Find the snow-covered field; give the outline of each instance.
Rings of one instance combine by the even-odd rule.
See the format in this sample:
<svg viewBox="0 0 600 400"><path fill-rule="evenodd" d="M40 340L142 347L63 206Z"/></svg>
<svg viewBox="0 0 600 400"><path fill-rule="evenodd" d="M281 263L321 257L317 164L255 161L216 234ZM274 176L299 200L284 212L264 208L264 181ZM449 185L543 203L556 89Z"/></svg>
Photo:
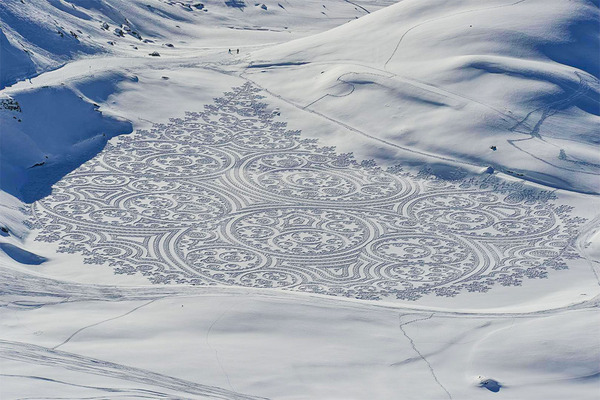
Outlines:
<svg viewBox="0 0 600 400"><path fill-rule="evenodd" d="M600 395L600 201L599 5L595 1L417 0L392 1L304 0L260 1L116 0L11 0L0 3L0 399L260 398L317 399L597 399Z"/></svg>

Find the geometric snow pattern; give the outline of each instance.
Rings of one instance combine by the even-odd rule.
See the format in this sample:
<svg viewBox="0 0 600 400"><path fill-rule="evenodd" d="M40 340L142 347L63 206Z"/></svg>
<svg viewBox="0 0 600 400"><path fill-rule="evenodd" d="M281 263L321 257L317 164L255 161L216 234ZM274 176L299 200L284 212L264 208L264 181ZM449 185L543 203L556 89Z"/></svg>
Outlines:
<svg viewBox="0 0 600 400"><path fill-rule="evenodd" d="M257 89L248 83L217 99L202 112L186 113L185 118L154 125L152 129L120 137L100 153L56 184L51 195L32 205L32 226L38 229L36 241L59 242L59 252L82 253L89 264L110 264L118 274L142 273L155 283L184 283L198 285L227 285L284 289L363 299L395 298L413 300L430 293L451 297L463 290L485 292L494 284L521 285L522 279L546 277L547 269L566 269L565 259L577 257L572 242L581 219L570 217L570 207L553 205L553 195L491 177L484 179L445 180L426 174L412 175L395 168L384 171L372 162L357 163L350 154L336 154L334 147L319 147L315 140L301 139L298 131L290 131L265 108Z"/></svg>

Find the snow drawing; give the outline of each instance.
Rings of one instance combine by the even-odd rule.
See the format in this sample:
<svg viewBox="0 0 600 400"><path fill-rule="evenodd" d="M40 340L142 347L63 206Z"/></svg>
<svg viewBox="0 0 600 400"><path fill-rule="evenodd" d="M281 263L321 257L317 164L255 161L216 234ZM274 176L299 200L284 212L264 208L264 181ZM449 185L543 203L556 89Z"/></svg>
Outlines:
<svg viewBox="0 0 600 400"><path fill-rule="evenodd" d="M188 112L185 117L116 139L94 158L57 183L51 195L31 205L31 224L37 231L36 241L59 242L59 251L84 254L86 264L110 264L118 274L142 273L155 283L181 283L199 285L231 285L292 290L363 299L394 299L415 300L426 294L453 296L464 290L486 292L493 284L520 285L524 278L545 278L549 269L567 269L566 259L578 257L571 243L582 220L570 215L571 207L554 204L554 195L490 176L449 181L424 173L413 175L396 168L384 170L369 162L357 163L350 154L337 154L334 148L317 146L316 140L300 138L300 132L287 130L261 102L259 90L247 83L217 99L202 112Z"/></svg>

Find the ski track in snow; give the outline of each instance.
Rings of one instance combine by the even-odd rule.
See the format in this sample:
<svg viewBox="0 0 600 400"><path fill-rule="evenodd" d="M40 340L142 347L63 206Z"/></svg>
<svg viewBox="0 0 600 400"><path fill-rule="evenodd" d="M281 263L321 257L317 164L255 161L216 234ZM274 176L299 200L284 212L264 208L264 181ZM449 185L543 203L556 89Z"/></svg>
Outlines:
<svg viewBox="0 0 600 400"><path fill-rule="evenodd" d="M570 216L570 207L553 204L553 194L490 177L483 179L449 176L447 181L423 173L417 176L393 168L385 172L371 162L358 163L348 154L337 154L332 147L318 147L315 140L301 139L298 131L288 131L260 101L259 89L248 83L217 99L202 112L188 112L186 117L123 137L59 182L51 195L32 205L31 226L38 229L36 241L59 242L59 252L83 254L88 264L110 264L118 274L142 273L155 283L177 283L282 289L369 300L388 299L416 300L424 295L453 296L462 291L485 292L496 283L507 286L520 285L524 278L546 278L548 269L565 269L569 259L579 257L574 242L581 219Z"/></svg>
<svg viewBox="0 0 600 400"><path fill-rule="evenodd" d="M409 336L404 327L415 322L424 321L433 318L434 312L429 315L421 318L411 319L408 321L403 322L403 317L410 316L412 314L399 314L399 328L404 336L410 343L411 347L418 356L427 366L433 378L436 383L445 393L450 400L452 400L452 395L448 391L445 386L441 383L435 373L433 368L430 363L427 359L418 349L411 336Z"/></svg>
<svg viewBox="0 0 600 400"><path fill-rule="evenodd" d="M97 359L27 343L0 340L0 358L39 365L64 368L68 370L122 380L134 383L159 387L183 394L219 399L259 399L260 397L250 396L225 390L217 387L205 385L141 369ZM41 378L33 376L26 376L32 379L49 380L45 377ZM118 391L112 388L104 388L109 392ZM137 388L131 391L142 391Z"/></svg>
<svg viewBox="0 0 600 400"><path fill-rule="evenodd" d="M97 326L106 322L112 321L126 316L154 302L159 299L153 299L141 305L136 307L129 311L118 316L103 320L96 323L85 326L79 329L69 336L69 337L59 344L53 347L52 350L55 350L71 341L74 337L84 330Z"/></svg>
<svg viewBox="0 0 600 400"><path fill-rule="evenodd" d="M398 41L394 49L389 57L384 64L384 69L386 69L389 62L393 59L397 52L403 40L408 33L417 28L423 25L443 19L450 18L454 16L470 13L493 9L512 6L517 5L524 2L526 0L520 0L508 4L504 4L473 9L445 15L435 18L424 21L417 24L411 27L404 32Z"/></svg>

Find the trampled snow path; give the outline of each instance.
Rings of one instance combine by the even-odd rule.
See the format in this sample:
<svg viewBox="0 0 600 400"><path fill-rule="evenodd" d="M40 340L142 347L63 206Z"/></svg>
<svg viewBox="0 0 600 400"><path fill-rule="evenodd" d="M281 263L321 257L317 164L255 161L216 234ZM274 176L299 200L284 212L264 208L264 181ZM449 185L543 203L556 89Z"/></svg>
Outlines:
<svg viewBox="0 0 600 400"><path fill-rule="evenodd" d="M349 154L337 154L333 148L319 147L314 140L301 139L297 131L288 131L260 101L259 90L248 84L230 91L200 112L186 113L186 117L123 137L56 184L53 194L32 205L32 224L38 230L36 241L59 242L59 252L83 253L87 264L110 264L117 273L131 274L140 272L156 283L188 283L200 285L228 285L279 288L364 299L394 298L413 300L430 293L450 297L463 290L485 292L494 284L519 285L523 278L545 277L548 269L566 269L566 260L579 256L572 245L581 219L570 216L570 207L553 203L553 194L492 178L444 180L424 174L416 176L394 169L383 171L371 162L356 163Z"/></svg>

